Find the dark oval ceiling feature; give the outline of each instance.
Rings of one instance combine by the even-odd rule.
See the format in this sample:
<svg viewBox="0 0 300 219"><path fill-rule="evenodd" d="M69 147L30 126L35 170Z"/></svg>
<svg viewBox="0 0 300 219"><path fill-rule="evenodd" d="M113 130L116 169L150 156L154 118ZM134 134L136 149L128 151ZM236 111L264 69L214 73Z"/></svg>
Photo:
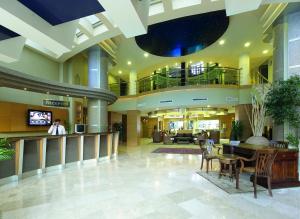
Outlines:
<svg viewBox="0 0 300 219"><path fill-rule="evenodd" d="M148 32L147 34L135 37L137 45L142 49L154 55L168 57L176 57L188 55L204 49L218 40L224 33L227 29L229 24L229 17L227 17L224 9L223 11L219 11L196 15L185 17L148 26Z"/></svg>

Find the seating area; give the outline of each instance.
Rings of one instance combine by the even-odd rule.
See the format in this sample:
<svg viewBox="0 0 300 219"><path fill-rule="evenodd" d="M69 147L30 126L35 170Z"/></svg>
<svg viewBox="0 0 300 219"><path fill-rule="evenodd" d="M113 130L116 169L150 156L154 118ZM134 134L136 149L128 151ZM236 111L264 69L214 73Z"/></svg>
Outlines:
<svg viewBox="0 0 300 219"><path fill-rule="evenodd" d="M209 174L209 169L212 169L212 160L219 160L219 179L226 177L231 181L235 180L236 184L235 187L238 191L239 187L240 174L248 174L249 178L253 186L254 197L257 198L257 184L267 188L270 196L272 196L272 184L278 189L278 184L275 184L278 179L278 171L274 163L277 157L287 157L284 155L288 150L289 154L294 154L296 158L298 151L289 150L287 147L288 143L286 142L282 142L270 141L270 145L268 147L256 146L250 146L246 144L235 145L225 144L222 146L214 144L214 141L209 139L204 139L199 142L199 146L201 150L202 159L201 162L200 170L202 170L204 165L203 165L206 160L206 173ZM300 186L297 171L294 178L290 177L288 181L281 181L280 187L284 187L288 186L290 181L294 181L296 185ZM292 171L289 167L285 167L286 169L282 170L282 172ZM248 153L244 152L251 150L252 154L250 158ZM284 168L281 160L280 165ZM291 160L286 162L292 163ZM294 163L298 163L297 159Z"/></svg>

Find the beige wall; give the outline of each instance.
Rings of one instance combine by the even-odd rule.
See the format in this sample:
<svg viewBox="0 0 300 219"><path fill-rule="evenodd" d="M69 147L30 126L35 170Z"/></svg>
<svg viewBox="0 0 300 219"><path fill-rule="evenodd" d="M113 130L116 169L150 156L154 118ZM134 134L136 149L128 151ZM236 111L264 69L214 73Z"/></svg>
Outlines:
<svg viewBox="0 0 300 219"><path fill-rule="evenodd" d="M142 137L145 138L152 138L152 133L154 130L154 126L158 126L158 118L154 118L142 117L141 121L142 123Z"/></svg>
<svg viewBox="0 0 300 219"><path fill-rule="evenodd" d="M243 134L241 140L246 140L251 136L253 135L249 120L246 112L245 107L249 107L249 110L251 110L251 104L243 104L235 107L235 120L238 120L242 122L243 128Z"/></svg>
<svg viewBox="0 0 300 219"><path fill-rule="evenodd" d="M74 85L75 84L86 86L88 85L88 62L86 57L82 54L79 54L73 57L67 62L69 66L69 69L72 69L68 72L70 73L65 72L67 73L65 74L73 74L68 76L70 77Z"/></svg>
<svg viewBox="0 0 300 219"><path fill-rule="evenodd" d="M19 60L16 62L10 63L6 63L0 62L0 66L6 67L15 70L38 77L45 79L58 81L59 79L59 63L52 60L26 47L24 47L21 55Z"/></svg>

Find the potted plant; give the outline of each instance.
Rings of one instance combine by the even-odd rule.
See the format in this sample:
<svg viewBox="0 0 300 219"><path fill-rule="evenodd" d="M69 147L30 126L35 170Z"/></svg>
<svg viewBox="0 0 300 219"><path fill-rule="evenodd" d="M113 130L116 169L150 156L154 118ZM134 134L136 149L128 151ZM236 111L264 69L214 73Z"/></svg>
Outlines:
<svg viewBox="0 0 300 219"><path fill-rule="evenodd" d="M243 126L241 121L235 120L233 121L232 122L230 137L230 140L235 141L241 140L239 139L241 138L243 131Z"/></svg>
<svg viewBox="0 0 300 219"><path fill-rule="evenodd" d="M289 143L290 146L291 144L291 147L296 148L298 148L299 144L299 138L294 135L291 133L287 136L287 139Z"/></svg>
<svg viewBox="0 0 300 219"><path fill-rule="evenodd" d="M13 155L14 155L15 151L12 147L10 143L7 139L1 138L0 141L0 161L7 160L8 160L12 159Z"/></svg>
<svg viewBox="0 0 300 219"><path fill-rule="evenodd" d="M245 141L249 144L254 144L268 146L270 141L266 138L262 136L265 123L266 107L266 102L267 96L269 92L269 85L267 84L260 84L258 85L254 85L251 92L252 106L251 112L250 113L250 109L246 107L246 111L251 127L253 135Z"/></svg>
<svg viewBox="0 0 300 219"><path fill-rule="evenodd" d="M293 130L290 130L290 133L287 138L291 145L296 145L297 141L299 141L298 130L300 126L300 115L299 111L300 103L300 76L291 76L288 80L284 81L279 81L274 84L271 88L267 96L266 109L266 113L273 118L275 124L280 125L285 123L288 123ZM292 133L294 130L294 134Z"/></svg>

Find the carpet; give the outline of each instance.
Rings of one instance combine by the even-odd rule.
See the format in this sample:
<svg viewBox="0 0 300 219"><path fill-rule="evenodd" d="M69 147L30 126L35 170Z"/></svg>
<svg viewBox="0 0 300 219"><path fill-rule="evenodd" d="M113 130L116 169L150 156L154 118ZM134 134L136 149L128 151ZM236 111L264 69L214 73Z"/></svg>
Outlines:
<svg viewBox="0 0 300 219"><path fill-rule="evenodd" d="M151 153L161 153L178 154L193 154L197 155L201 154L201 149L187 148L158 148Z"/></svg>
<svg viewBox="0 0 300 219"><path fill-rule="evenodd" d="M254 191L252 183L249 178L247 179L240 176L239 183L239 189L236 189L236 183L234 178L231 182L231 180L229 177L223 176L219 180L219 173L214 171L211 171L207 173L204 171L199 171L198 174L218 187L228 193L231 194L245 193L252 192ZM257 191L264 191L267 190L263 187L259 185L257 185Z"/></svg>

